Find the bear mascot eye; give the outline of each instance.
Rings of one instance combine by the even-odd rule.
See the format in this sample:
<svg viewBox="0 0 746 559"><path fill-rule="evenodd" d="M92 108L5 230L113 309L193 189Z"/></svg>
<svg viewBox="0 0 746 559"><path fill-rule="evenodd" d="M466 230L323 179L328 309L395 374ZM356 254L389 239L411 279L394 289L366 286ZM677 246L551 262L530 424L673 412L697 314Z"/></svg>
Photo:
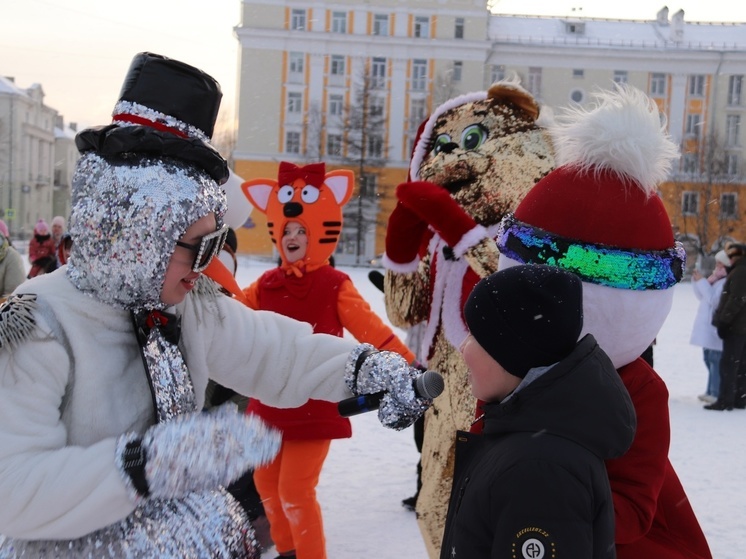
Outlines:
<svg viewBox="0 0 746 559"><path fill-rule="evenodd" d="M488 139L489 135L488 131L480 124L474 124L467 127L462 134L461 144L464 150L473 150L477 149Z"/></svg>
<svg viewBox="0 0 746 559"><path fill-rule="evenodd" d="M433 155L436 155L442 151L444 147L452 142L450 135L444 133L437 136L433 143Z"/></svg>

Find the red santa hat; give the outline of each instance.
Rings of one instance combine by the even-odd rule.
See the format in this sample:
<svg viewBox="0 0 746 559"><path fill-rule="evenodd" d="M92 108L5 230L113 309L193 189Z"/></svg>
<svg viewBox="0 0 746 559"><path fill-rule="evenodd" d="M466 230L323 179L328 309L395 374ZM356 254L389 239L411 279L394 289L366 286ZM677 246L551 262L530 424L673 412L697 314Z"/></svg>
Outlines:
<svg viewBox="0 0 746 559"><path fill-rule="evenodd" d="M674 240L671 224L663 204L656 191L657 185L668 177L673 160L678 157L678 149L664 130L656 104L639 90L626 86L617 86L614 90L597 93L598 103L590 109L574 108L559 116L552 130L558 167L539 182L502 224L498 242L501 253L501 268L517 263L550 264L576 273L584 282L585 333L593 333L618 367L632 361L653 341L670 309L673 287L681 278L685 260L684 248Z"/></svg>

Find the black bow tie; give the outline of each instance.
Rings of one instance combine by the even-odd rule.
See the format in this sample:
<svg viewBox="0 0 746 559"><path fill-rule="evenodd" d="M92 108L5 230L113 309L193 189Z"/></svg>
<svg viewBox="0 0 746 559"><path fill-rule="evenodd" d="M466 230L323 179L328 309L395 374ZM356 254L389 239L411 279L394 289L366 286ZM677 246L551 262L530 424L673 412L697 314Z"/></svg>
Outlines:
<svg viewBox="0 0 746 559"><path fill-rule="evenodd" d="M161 332L166 341L174 345L178 344L181 332L180 317L174 314L156 310L134 313L134 319L138 340L141 345L147 342L148 337L152 328L158 328Z"/></svg>

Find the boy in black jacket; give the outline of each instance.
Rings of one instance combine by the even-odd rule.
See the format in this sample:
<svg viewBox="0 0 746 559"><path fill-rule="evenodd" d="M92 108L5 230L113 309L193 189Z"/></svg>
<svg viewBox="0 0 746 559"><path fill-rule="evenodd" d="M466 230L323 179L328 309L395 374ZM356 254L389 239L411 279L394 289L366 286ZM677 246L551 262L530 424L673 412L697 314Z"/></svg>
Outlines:
<svg viewBox="0 0 746 559"><path fill-rule="evenodd" d="M622 455L632 443L636 424L632 402L612 363L590 334L577 341L583 326L581 281L574 275L557 268L540 265L524 265L502 270L478 282L463 309L470 333L460 349L468 366L473 395L484 402L484 427L482 435L458 432L454 481L441 552L441 559L536 558L569 559L614 558L614 511L604 460Z"/></svg>

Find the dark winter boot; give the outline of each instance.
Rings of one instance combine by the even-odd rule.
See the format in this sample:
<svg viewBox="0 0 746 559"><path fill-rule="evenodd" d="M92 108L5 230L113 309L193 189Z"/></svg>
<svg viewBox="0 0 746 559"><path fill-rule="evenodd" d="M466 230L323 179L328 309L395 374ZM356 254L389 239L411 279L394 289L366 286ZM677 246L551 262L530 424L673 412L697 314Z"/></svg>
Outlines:
<svg viewBox="0 0 746 559"><path fill-rule="evenodd" d="M730 411L734 409L734 406L725 404L719 401L714 402L714 403L704 406L704 409L710 410L721 411Z"/></svg>

